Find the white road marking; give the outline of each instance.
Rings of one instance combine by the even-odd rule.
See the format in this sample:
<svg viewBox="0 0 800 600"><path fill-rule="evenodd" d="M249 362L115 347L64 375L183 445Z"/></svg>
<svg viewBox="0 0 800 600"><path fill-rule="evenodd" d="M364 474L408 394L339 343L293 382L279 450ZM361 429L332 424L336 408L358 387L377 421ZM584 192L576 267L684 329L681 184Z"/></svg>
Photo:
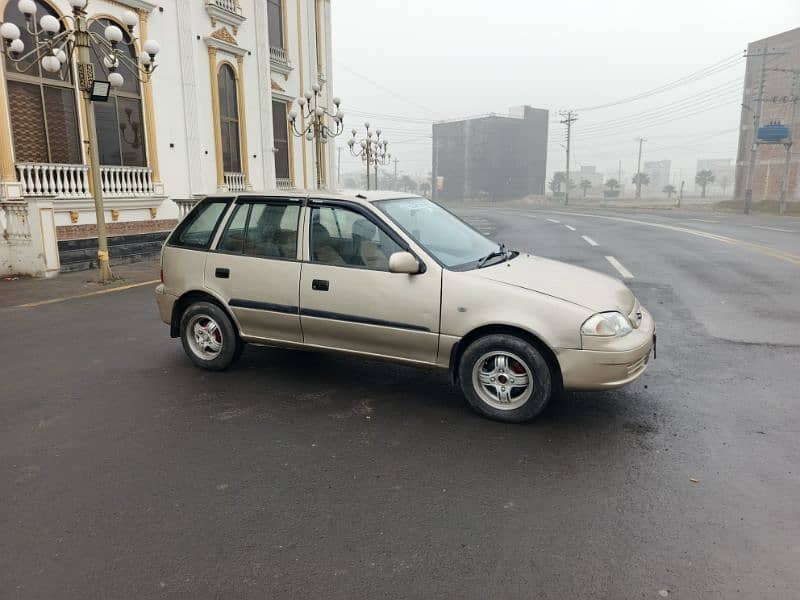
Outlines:
<svg viewBox="0 0 800 600"><path fill-rule="evenodd" d="M718 223L718 221L714 220L701 219L697 218L691 218L687 220L708 223Z"/></svg>
<svg viewBox="0 0 800 600"><path fill-rule="evenodd" d="M611 256L607 256L605 257L612 266L621 274L623 278L628 279L634 278L634 275L618 261L615 257Z"/></svg>
<svg viewBox="0 0 800 600"><path fill-rule="evenodd" d="M755 228L768 230L781 232L792 233L796 233L796 230L779 228L775 227L763 226L751 226Z"/></svg>
<svg viewBox="0 0 800 600"><path fill-rule="evenodd" d="M557 224L561 222L555 219L549 218L547 220L550 222Z"/></svg>
<svg viewBox="0 0 800 600"><path fill-rule="evenodd" d="M587 236L583 235L584 236L581 236L589 245L594 246L598 246L599 244L591 238Z"/></svg>
<svg viewBox="0 0 800 600"><path fill-rule="evenodd" d="M571 231L575 231L577 230L573 227L565 224L565 227Z"/></svg>

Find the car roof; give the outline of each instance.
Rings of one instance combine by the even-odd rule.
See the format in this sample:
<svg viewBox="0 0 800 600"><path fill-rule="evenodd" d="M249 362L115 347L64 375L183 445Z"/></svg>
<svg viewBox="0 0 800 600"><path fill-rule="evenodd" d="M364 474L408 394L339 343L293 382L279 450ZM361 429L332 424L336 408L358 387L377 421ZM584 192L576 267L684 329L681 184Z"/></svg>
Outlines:
<svg viewBox="0 0 800 600"><path fill-rule="evenodd" d="M261 192L250 191L246 192L222 193L211 194L207 197L229 197L233 196L245 198L250 197L269 197L282 198L298 196L311 199L340 200L366 204L380 200L384 200L417 197L417 195L403 192L376 190L299 190L273 190Z"/></svg>

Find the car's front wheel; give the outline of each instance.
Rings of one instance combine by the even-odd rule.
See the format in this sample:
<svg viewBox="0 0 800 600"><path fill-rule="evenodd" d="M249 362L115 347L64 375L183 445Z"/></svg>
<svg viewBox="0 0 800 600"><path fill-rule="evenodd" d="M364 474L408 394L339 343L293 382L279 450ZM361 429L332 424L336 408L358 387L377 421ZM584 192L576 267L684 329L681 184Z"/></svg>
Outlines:
<svg viewBox="0 0 800 600"><path fill-rule="evenodd" d="M462 390L469 403L477 412L494 419L509 422L523 422L534 418L542 412L551 398L553 387L553 379L547 362L538 349L526 341L515 336L503 334L492 334L474 341L463 353L459 367L459 376Z"/></svg>
<svg viewBox="0 0 800 600"><path fill-rule="evenodd" d="M188 307L181 317L180 336L184 350L195 365L210 370L223 370L227 368L238 358L241 353L243 346L234 326L227 314L219 307L209 302L196 302Z"/></svg>

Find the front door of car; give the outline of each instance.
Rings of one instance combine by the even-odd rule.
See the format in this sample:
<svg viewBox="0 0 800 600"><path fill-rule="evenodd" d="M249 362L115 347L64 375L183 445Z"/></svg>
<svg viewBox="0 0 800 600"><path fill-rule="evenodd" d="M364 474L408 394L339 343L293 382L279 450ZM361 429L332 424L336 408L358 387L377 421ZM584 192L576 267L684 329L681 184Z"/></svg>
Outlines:
<svg viewBox="0 0 800 600"><path fill-rule="evenodd" d="M231 215L214 249L208 254L205 270L205 285L227 304L238 322L243 335L256 338L294 342L302 342L299 314L298 289L301 266L298 260L298 236L302 199L241 197L236 202Z"/></svg>
<svg viewBox="0 0 800 600"><path fill-rule="evenodd" d="M389 272L389 258L392 253L407 250L403 239L381 223L379 218L366 208L348 203L315 201L310 204L310 217L307 221L308 261L303 264L300 286L301 321L305 344L433 363L437 357L441 279L441 268L433 263L424 265L423 272L412 275Z"/></svg>

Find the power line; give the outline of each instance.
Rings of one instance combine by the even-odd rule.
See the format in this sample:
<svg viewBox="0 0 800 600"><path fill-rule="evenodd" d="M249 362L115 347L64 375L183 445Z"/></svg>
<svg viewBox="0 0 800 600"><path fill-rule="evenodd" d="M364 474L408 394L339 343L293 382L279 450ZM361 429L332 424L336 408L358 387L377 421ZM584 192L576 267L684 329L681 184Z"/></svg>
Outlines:
<svg viewBox="0 0 800 600"><path fill-rule="evenodd" d="M651 96L710 76L739 64L740 54L738 53L727 57L715 63L697 71L668 83L637 94L614 101L602 104L586 107L578 108L579 111L588 111L597 110L631 102Z"/></svg>

